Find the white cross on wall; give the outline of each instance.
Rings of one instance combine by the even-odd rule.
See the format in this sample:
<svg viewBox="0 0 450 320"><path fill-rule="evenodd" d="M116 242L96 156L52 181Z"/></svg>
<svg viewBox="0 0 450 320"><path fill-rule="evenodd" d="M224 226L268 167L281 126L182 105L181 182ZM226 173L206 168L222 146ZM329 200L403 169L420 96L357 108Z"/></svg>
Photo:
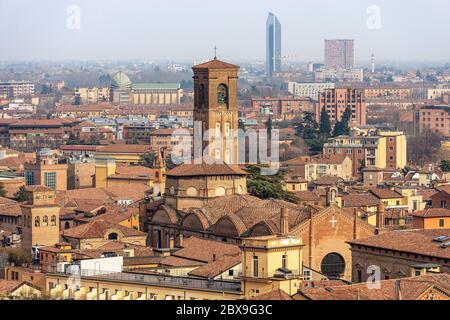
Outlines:
<svg viewBox="0 0 450 320"><path fill-rule="evenodd" d="M329 221L332 225L333 230L335 227L336 222L337 224L337 219L336 221L334 216L335 215L333 215L331 220Z"/></svg>

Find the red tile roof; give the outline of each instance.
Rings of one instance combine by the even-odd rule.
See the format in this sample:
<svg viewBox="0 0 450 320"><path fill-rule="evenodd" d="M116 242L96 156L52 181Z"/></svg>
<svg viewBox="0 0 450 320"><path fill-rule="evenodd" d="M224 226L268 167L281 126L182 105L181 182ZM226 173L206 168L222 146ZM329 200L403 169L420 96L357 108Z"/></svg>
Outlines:
<svg viewBox="0 0 450 320"><path fill-rule="evenodd" d="M183 164L174 168L166 173L167 176L194 176L217 175L247 175L248 173L241 169L237 166L232 166L225 164Z"/></svg>
<svg viewBox="0 0 450 320"><path fill-rule="evenodd" d="M358 245L382 249L392 250L409 253L418 254L426 256L448 259L450 258L450 247L445 248L441 248L439 242L433 241L433 239L439 236L450 236L450 229L444 229L410 230L401 230L388 232L366 238L348 241L352 246Z"/></svg>
<svg viewBox="0 0 450 320"><path fill-rule="evenodd" d="M128 228L121 225L109 222L104 220L99 219L88 223L84 224L65 230L63 235L66 237L78 239L103 238L106 233L111 230L117 230L121 232L125 237L134 236L146 236L146 233L136 230L132 228Z"/></svg>
<svg viewBox="0 0 450 320"><path fill-rule="evenodd" d="M249 300L294 300L291 296L284 291L280 289L277 289L263 294L261 294L255 297L250 298Z"/></svg>
<svg viewBox="0 0 450 320"><path fill-rule="evenodd" d="M237 69L240 67L238 66L233 64L227 63L223 61L217 59L213 59L213 60L203 63L193 66L192 68L194 71L198 69Z"/></svg>
<svg viewBox="0 0 450 320"><path fill-rule="evenodd" d="M423 217L450 217L450 211L449 209L441 208L429 208L431 209L420 210L422 211L417 211L411 214L412 216Z"/></svg>

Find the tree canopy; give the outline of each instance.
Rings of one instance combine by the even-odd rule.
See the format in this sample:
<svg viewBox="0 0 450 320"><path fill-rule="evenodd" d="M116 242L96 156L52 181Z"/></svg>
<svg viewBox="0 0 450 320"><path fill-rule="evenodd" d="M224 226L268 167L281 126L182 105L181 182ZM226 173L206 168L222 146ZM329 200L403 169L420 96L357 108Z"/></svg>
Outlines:
<svg viewBox="0 0 450 320"><path fill-rule="evenodd" d="M263 199L267 199L271 198L284 200L292 202L296 202L297 198L294 194L283 189L282 180L283 182L283 175L281 171L279 171L273 175L261 175L261 167L256 165L251 165L246 168L246 171L250 174L247 178L247 189L248 193L259 198Z"/></svg>

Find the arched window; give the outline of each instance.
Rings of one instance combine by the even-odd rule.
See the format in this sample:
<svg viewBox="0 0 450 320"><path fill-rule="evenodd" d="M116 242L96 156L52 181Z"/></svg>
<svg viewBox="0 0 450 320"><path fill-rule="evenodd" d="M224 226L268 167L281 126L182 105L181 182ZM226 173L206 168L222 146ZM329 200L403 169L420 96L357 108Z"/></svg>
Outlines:
<svg viewBox="0 0 450 320"><path fill-rule="evenodd" d="M215 196L223 196L227 193L226 192L225 188L221 187L217 187L219 188L216 188L215 192Z"/></svg>
<svg viewBox="0 0 450 320"><path fill-rule="evenodd" d="M228 108L228 89L226 85L224 84L219 84L217 88L217 101L219 105L226 105Z"/></svg>
<svg viewBox="0 0 450 320"><path fill-rule="evenodd" d="M39 227L40 225L40 218L39 217L35 217L35 227Z"/></svg>
<svg viewBox="0 0 450 320"><path fill-rule="evenodd" d="M339 254L337 253L328 253L323 259L321 265L321 272L330 279L336 279L340 278L343 274L345 269L345 261L343 257Z"/></svg>
<svg viewBox="0 0 450 320"><path fill-rule="evenodd" d="M42 220L42 225L44 226L48 226L48 217L46 216L44 216Z"/></svg>
<svg viewBox="0 0 450 320"><path fill-rule="evenodd" d="M187 187L186 194L189 196L197 196L197 189L193 187L189 187L188 189Z"/></svg>
<svg viewBox="0 0 450 320"><path fill-rule="evenodd" d="M215 128L215 137L219 138L221 134L221 124L218 122L217 121Z"/></svg>
<svg viewBox="0 0 450 320"><path fill-rule="evenodd" d="M225 136L229 136L230 134L230 124L231 123L227 122L225 124Z"/></svg>
<svg viewBox="0 0 450 320"><path fill-rule="evenodd" d="M53 215L51 217L51 226L56 226L56 217L57 216Z"/></svg>
<svg viewBox="0 0 450 320"><path fill-rule="evenodd" d="M225 163L230 163L231 161L230 149L226 149L225 156Z"/></svg>
<svg viewBox="0 0 450 320"><path fill-rule="evenodd" d="M200 84L199 89L199 103L202 108L205 105L206 101L205 87L204 84Z"/></svg>
<svg viewBox="0 0 450 320"><path fill-rule="evenodd" d="M113 232L114 233L110 233L108 236L108 240L118 240L118 234Z"/></svg>
<svg viewBox="0 0 450 320"><path fill-rule="evenodd" d="M215 158L217 159L221 159L221 150L219 149L215 149Z"/></svg>

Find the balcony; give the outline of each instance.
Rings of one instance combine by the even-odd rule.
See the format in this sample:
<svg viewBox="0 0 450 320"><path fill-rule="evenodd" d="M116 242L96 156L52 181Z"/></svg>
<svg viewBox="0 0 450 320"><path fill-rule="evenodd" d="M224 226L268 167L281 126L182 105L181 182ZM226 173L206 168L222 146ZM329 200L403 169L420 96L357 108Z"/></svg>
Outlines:
<svg viewBox="0 0 450 320"><path fill-rule="evenodd" d="M99 270L82 270L81 275L81 282L85 279L102 279L112 281L130 282L145 285L165 286L178 288L180 287L196 289L204 289L225 292L235 292L233 293L241 292L241 284L239 281L223 280L213 280L201 279L186 277L180 277L155 274L150 274L126 272L115 273L98 271ZM54 274L59 275L63 274L67 276L65 273L56 273ZM100 294L100 299L101 299L104 294Z"/></svg>

